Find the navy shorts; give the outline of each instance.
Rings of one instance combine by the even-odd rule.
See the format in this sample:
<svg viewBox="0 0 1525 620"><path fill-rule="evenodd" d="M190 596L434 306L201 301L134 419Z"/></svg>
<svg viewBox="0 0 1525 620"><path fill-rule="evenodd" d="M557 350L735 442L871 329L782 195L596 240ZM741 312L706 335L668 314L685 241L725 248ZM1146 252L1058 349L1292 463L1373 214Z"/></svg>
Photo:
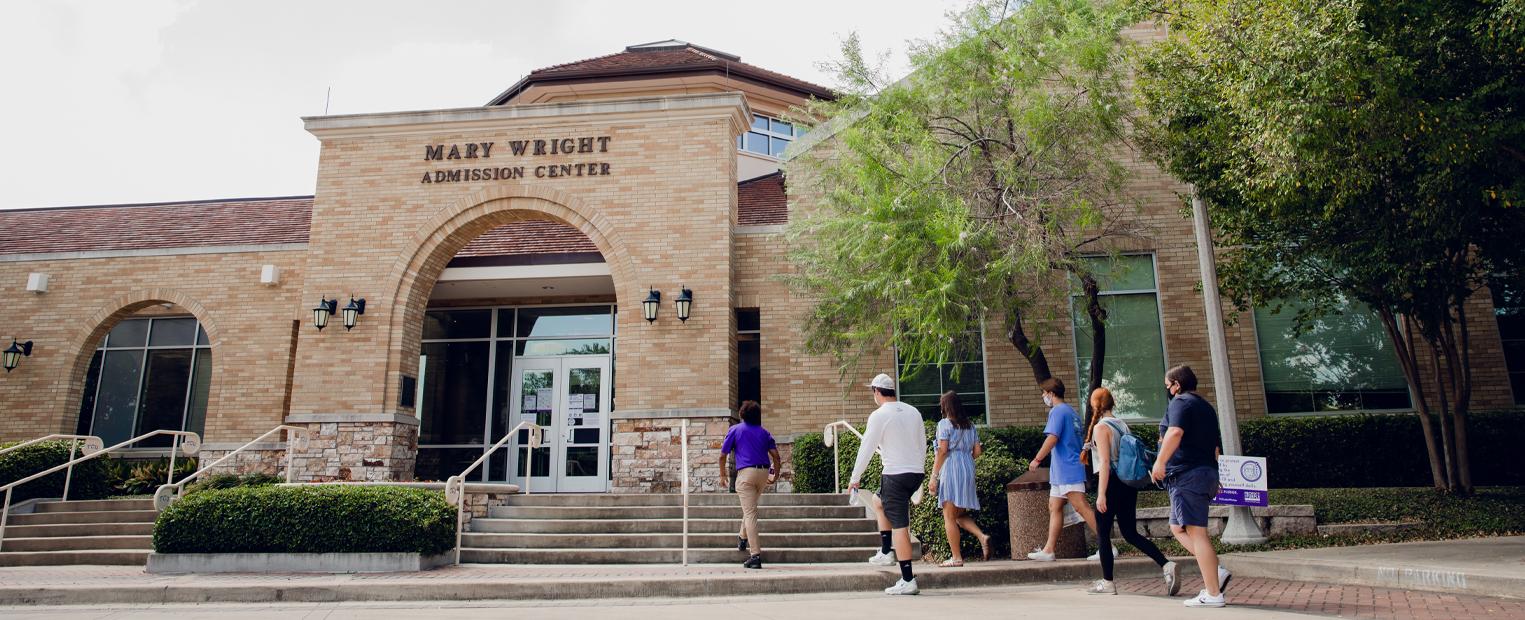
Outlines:
<svg viewBox="0 0 1525 620"><path fill-rule="evenodd" d="M910 523L909 512L910 499L926 478L923 473L906 473L904 474L884 475L881 479L881 486L879 494L885 516L893 529L908 528Z"/></svg>
<svg viewBox="0 0 1525 620"><path fill-rule="evenodd" d="M1219 480L1216 467L1204 467L1195 468L1169 476L1165 481L1171 506L1169 522L1173 525L1207 527L1210 503L1216 493Z"/></svg>

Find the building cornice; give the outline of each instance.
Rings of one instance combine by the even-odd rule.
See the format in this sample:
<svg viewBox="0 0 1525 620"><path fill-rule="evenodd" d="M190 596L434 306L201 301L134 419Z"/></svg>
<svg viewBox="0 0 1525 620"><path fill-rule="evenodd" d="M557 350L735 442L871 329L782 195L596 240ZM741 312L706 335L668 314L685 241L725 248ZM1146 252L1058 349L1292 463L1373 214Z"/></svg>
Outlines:
<svg viewBox="0 0 1525 620"><path fill-rule="evenodd" d="M744 96L738 93L714 93L610 100L446 109L363 114L303 117L304 128L321 139L344 137L388 135L497 128L523 120L586 122L597 116L599 122L644 118L696 118L730 116L733 132L738 134L750 125L751 113Z"/></svg>
<svg viewBox="0 0 1525 620"><path fill-rule="evenodd" d="M305 243L292 243L288 244L263 244L130 249L33 253L0 255L0 263L67 260L162 256L272 252L305 251L309 245Z"/></svg>

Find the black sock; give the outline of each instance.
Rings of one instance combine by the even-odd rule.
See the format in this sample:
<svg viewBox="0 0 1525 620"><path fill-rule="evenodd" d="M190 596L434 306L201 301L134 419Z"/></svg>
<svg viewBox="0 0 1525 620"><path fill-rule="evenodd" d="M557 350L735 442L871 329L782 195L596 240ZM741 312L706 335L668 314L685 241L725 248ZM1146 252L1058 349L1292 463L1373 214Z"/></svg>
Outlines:
<svg viewBox="0 0 1525 620"><path fill-rule="evenodd" d="M881 539L881 553L889 554L892 548L891 531L881 531L879 532Z"/></svg>
<svg viewBox="0 0 1525 620"><path fill-rule="evenodd" d="M912 561L908 560L903 561L899 561L899 565L902 579L907 582L912 581L914 578L912 571Z"/></svg>

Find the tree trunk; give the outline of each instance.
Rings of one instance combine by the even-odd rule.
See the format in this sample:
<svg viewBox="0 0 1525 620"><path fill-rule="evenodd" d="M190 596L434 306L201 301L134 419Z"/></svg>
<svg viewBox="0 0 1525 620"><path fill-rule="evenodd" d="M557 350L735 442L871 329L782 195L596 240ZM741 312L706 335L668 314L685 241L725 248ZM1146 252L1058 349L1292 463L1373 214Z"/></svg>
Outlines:
<svg viewBox="0 0 1525 620"><path fill-rule="evenodd" d="M1106 348L1105 322L1108 315L1099 302L1099 286L1094 277L1088 273L1080 277L1084 294L1091 332L1091 360L1083 397L1084 410L1089 418L1090 392L1101 386L1104 373L1104 364Z"/></svg>
<svg viewBox="0 0 1525 620"><path fill-rule="evenodd" d="M1455 449L1458 485L1452 492L1469 497L1473 491L1470 468L1466 422L1470 407L1471 385L1470 355L1468 350L1469 338L1465 309L1466 297L1455 302L1456 330L1448 329L1447 337L1449 364L1455 377L1456 389L1452 411L1454 426Z"/></svg>
<svg viewBox="0 0 1525 620"><path fill-rule="evenodd" d="M1030 340L1024 330L1022 313L1020 309L1012 309L1006 318L1008 330L1007 337L1011 344L1028 360L1034 375L1035 383L1040 383L1052 376L1047 359L1040 346Z"/></svg>
<svg viewBox="0 0 1525 620"><path fill-rule="evenodd" d="M1452 418L1450 414L1450 403L1449 386L1446 380L1446 373L1439 352L1442 346L1438 337L1430 336L1425 339L1430 352L1435 375L1440 412L1439 418L1447 486L1447 490L1454 492L1458 485L1454 455L1454 434L1452 428Z"/></svg>
<svg viewBox="0 0 1525 620"><path fill-rule="evenodd" d="M1411 332L1406 336L1408 319L1404 323L1404 329L1399 328L1397 318L1389 307L1380 307L1378 314L1397 355L1400 366L1415 402L1416 414L1419 419L1431 472L1433 484L1437 491L1446 491L1445 478L1442 467L1440 452L1435 440L1435 434L1417 364L1417 358L1412 345Z"/></svg>

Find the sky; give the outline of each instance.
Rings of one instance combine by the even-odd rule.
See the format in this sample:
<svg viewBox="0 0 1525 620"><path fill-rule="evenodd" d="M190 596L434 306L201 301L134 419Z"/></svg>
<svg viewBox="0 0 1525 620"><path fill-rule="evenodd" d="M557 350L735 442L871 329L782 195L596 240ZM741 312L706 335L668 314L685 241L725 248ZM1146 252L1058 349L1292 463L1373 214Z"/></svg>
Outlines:
<svg viewBox="0 0 1525 620"><path fill-rule="evenodd" d="M0 209L312 194L314 189L319 142L302 128L301 116L360 113L479 106L536 68L618 52L630 44L677 39L739 55L742 61L830 87L834 82L816 63L837 57L841 39L856 31L866 51L887 53L890 73L903 74L907 42L932 36L946 23L945 12L963 6L959 0L709 2L701 1L321 1L212 1L174 0L7 1L0 29L0 81L6 94L0 102Z"/></svg>

